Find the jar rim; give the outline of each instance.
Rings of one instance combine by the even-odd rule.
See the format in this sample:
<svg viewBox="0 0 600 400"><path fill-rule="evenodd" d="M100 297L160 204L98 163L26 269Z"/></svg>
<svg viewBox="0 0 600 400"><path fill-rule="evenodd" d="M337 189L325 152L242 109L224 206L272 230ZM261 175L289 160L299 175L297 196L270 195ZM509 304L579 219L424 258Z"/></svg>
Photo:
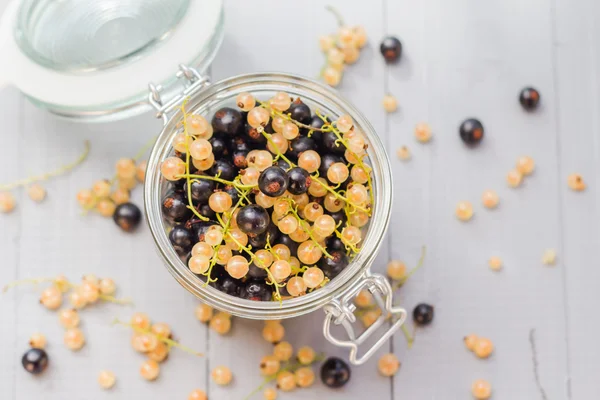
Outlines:
<svg viewBox="0 0 600 400"><path fill-rule="evenodd" d="M319 97L320 101L332 104L351 116L355 123L365 135L369 144L368 153L374 179L374 205L369 227L360 250L346 268L335 278L324 287L302 296L277 302L273 301L254 301L242 299L226 294L202 282L185 265L174 250L168 239L161 212L161 184L160 163L170 153L171 138L183 116L181 110L177 110L169 119L159 136L149 157L144 192L146 216L152 235L159 252L169 271L180 284L194 295L212 306L238 316L254 319L274 319L291 317L307 313L323 306L355 285L374 260L390 221L393 190L392 185L391 166L384 146L370 123L355 106L340 96L338 92L319 82L297 75L273 72L245 74L227 78L211 85L187 101L190 109L211 99L225 97L226 93L236 88L254 85L267 85L275 90L302 90Z"/></svg>

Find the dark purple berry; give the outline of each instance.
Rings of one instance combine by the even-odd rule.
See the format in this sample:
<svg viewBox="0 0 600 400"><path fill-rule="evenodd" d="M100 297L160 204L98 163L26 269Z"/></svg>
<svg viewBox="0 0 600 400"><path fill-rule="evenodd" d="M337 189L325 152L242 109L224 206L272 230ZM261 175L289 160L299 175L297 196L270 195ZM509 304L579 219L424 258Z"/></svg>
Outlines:
<svg viewBox="0 0 600 400"><path fill-rule="evenodd" d="M305 124L310 124L312 117L310 108L298 98L293 101L289 108L285 112L285 114L290 114L291 118L296 121Z"/></svg>
<svg viewBox="0 0 600 400"><path fill-rule="evenodd" d="M215 185L214 181L207 179L191 179L191 197L194 203L198 204L203 204L207 203L210 196L215 189ZM186 181L183 188L183 192L187 197L188 190Z"/></svg>
<svg viewBox="0 0 600 400"><path fill-rule="evenodd" d="M287 171L288 170L292 167L291 166L288 162L281 158L276 161L275 165Z"/></svg>
<svg viewBox="0 0 600 400"><path fill-rule="evenodd" d="M135 204L131 203L124 203L117 206L113 215L113 219L118 226L123 230L127 232L131 232L135 230L139 225L142 219L142 215L140 210Z"/></svg>
<svg viewBox="0 0 600 400"><path fill-rule="evenodd" d="M309 150L316 150L317 148L315 140L306 136L300 136L295 139L293 139L290 143L288 152L286 153L295 159L297 159L302 152Z"/></svg>
<svg viewBox="0 0 600 400"><path fill-rule="evenodd" d="M331 280L341 273L348 264L349 260L346 254L343 250L334 250L329 252L332 258L330 258L324 255L320 258L317 264L319 268L323 271L324 275Z"/></svg>
<svg viewBox="0 0 600 400"><path fill-rule="evenodd" d="M306 193L311 183L311 177L309 173L304 169L300 167L295 167L287 172L289 178L288 183L288 191L294 195L298 195Z"/></svg>
<svg viewBox="0 0 600 400"><path fill-rule="evenodd" d="M471 146L476 145L483 139L484 135L484 128L480 121L473 118L469 118L462 122L459 129L460 136L464 143Z"/></svg>
<svg viewBox="0 0 600 400"><path fill-rule="evenodd" d="M343 210L339 210L341 211L333 212L328 212L328 213L334 220L336 224L337 229L341 231L345 225L347 220L347 216Z"/></svg>
<svg viewBox="0 0 600 400"><path fill-rule="evenodd" d="M232 160L235 167L240 168L246 168L248 165L247 154L248 156L249 151L234 151L232 155Z"/></svg>
<svg viewBox="0 0 600 400"><path fill-rule="evenodd" d="M392 36L388 36L383 39L380 45L380 51L384 58L387 63L393 63L397 62L400 58L402 53L402 45L398 38Z"/></svg>
<svg viewBox="0 0 600 400"><path fill-rule="evenodd" d="M288 184L288 177L286 171L281 168L276 166L272 166L264 170L259 176L258 183L259 190L264 194L270 197L279 197L287 190Z"/></svg>
<svg viewBox="0 0 600 400"><path fill-rule="evenodd" d="M169 239L174 248L179 255L186 255L190 251L192 247L196 242L194 239L192 232L181 225L175 225L169 234Z"/></svg>
<svg viewBox="0 0 600 400"><path fill-rule="evenodd" d="M214 115L212 121L212 126L215 133L223 133L232 136L238 133L242 125L242 117L241 113L237 110L230 108L226 107L217 111Z"/></svg>
<svg viewBox="0 0 600 400"><path fill-rule="evenodd" d="M172 192L165 196L162 202L162 210L163 214L169 221L174 222L182 222L188 219L192 215L192 211L188 207L188 202L186 198L184 193Z"/></svg>
<svg viewBox="0 0 600 400"><path fill-rule="evenodd" d="M297 254L297 250L300 244L291 239L288 235L282 234L278 237L274 244L282 244L287 246L290 250L292 256L294 256ZM273 242L271 242L271 245L273 245Z"/></svg>
<svg viewBox="0 0 600 400"><path fill-rule="evenodd" d="M248 277L255 279L264 279L268 277L268 273L265 269L258 266L253 262L249 265Z"/></svg>
<svg viewBox="0 0 600 400"><path fill-rule="evenodd" d="M538 91L534 88L530 87L525 87L520 93L519 97L519 101L523 108L528 111L531 111L537 108L540 100L540 95Z"/></svg>
<svg viewBox="0 0 600 400"><path fill-rule="evenodd" d="M325 131L327 132L322 132L321 144L322 144L324 150L331 153L340 155L344 154L346 149L344 145L338 142L338 138L334 132L330 131Z"/></svg>
<svg viewBox="0 0 600 400"><path fill-rule="evenodd" d="M237 169L228 161L224 159L217 159L214 163L209 170L209 175L216 176L218 175L220 179L231 181L236 177L237 173Z"/></svg>
<svg viewBox="0 0 600 400"><path fill-rule="evenodd" d="M413 319L416 324L421 325L427 325L431 323L433 319L434 315L434 307L430 305L425 303L421 303L416 306L413 311Z"/></svg>
<svg viewBox="0 0 600 400"><path fill-rule="evenodd" d="M323 383L327 386L331 388L339 388L345 385L349 380L351 376L351 371L347 363L343 360L339 358L335 357L329 357L323 364L321 368L321 379Z"/></svg>
<svg viewBox="0 0 600 400"><path fill-rule="evenodd" d="M249 144L249 140L246 138L241 136L237 136L231 139L229 148L230 148L233 153L240 151L248 152L251 150L251 146Z"/></svg>
<svg viewBox="0 0 600 400"><path fill-rule="evenodd" d="M46 352L42 349L32 348L27 350L22 357L22 365L26 371L32 374L39 374L43 372L47 367L49 362L49 358Z"/></svg>
<svg viewBox="0 0 600 400"><path fill-rule="evenodd" d="M200 215L210 219L214 219L216 215L216 213L212 210L208 204L207 202L206 204L202 204L196 208Z"/></svg>
<svg viewBox="0 0 600 400"><path fill-rule="evenodd" d="M326 248L330 253L333 251L345 251L345 246L342 240L336 236L332 236L327 240L326 244Z"/></svg>
<svg viewBox="0 0 600 400"><path fill-rule="evenodd" d="M245 299L256 301L268 301L272 300L272 291L271 286L266 284L265 282L250 280L241 291L241 297Z"/></svg>
<svg viewBox="0 0 600 400"><path fill-rule="evenodd" d="M214 136L209 139L209 141L212 146L212 151L215 158L215 159L219 159L223 157L224 156L229 154L229 150L227 146L226 141L220 136Z"/></svg>
<svg viewBox="0 0 600 400"><path fill-rule="evenodd" d="M215 287L219 290L227 294L234 296L239 297L241 289L243 283L239 280L233 278L229 276L222 277L216 282Z"/></svg>
<svg viewBox="0 0 600 400"><path fill-rule="evenodd" d="M236 221L239 229L243 232L249 235L256 235L261 234L266 231L269 225L270 221L269 213L262 207L255 204L251 204L240 209L237 215Z"/></svg>

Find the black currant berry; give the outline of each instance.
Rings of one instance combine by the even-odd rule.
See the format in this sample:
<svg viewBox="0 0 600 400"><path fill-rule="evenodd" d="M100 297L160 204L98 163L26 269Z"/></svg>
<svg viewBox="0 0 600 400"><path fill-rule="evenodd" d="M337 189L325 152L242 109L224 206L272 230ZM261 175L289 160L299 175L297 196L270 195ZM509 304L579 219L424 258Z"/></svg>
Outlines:
<svg viewBox="0 0 600 400"><path fill-rule="evenodd" d="M540 95L538 91L534 88L530 87L525 87L520 93L519 97L519 101L523 108L528 111L531 111L537 108L540 100Z"/></svg>
<svg viewBox="0 0 600 400"><path fill-rule="evenodd" d="M330 254L333 251L345 251L345 246L342 240L336 236L332 236L327 240L326 244L326 248Z"/></svg>
<svg viewBox="0 0 600 400"><path fill-rule="evenodd" d="M264 282L251 280L242 288L240 297L250 300L257 301L268 301L272 300L272 291L271 286Z"/></svg>
<svg viewBox="0 0 600 400"><path fill-rule="evenodd" d="M310 126L315 129L321 129L325 123L319 116L315 115L314 114L309 125ZM322 132L317 130L314 130L310 136L315 142L320 143L322 140ZM330 120L326 118L328 121Z"/></svg>
<svg viewBox="0 0 600 400"><path fill-rule="evenodd" d="M229 150L227 146L226 141L219 135L215 135L209 139L210 144L211 142L212 147L212 151L215 158L215 159L219 159L223 157L224 156L229 154Z"/></svg>
<svg viewBox="0 0 600 400"><path fill-rule="evenodd" d="M235 167L240 168L245 168L249 165L248 164L247 156L249 152L247 151L234 151L232 155L232 160Z"/></svg>
<svg viewBox="0 0 600 400"><path fill-rule="evenodd" d="M388 36L381 41L380 47L380 51L384 58L387 63L393 63L397 62L400 58L402 53L402 45L398 38L392 36Z"/></svg>
<svg viewBox="0 0 600 400"><path fill-rule="evenodd" d="M340 162L344 162L343 158L337 155L333 154L323 154L325 155L321 155L321 163L319 167L319 175L322 177L327 177L327 173L330 167L335 163Z"/></svg>
<svg viewBox="0 0 600 400"><path fill-rule="evenodd" d="M422 303L416 306L413 311L413 319L416 324L421 325L427 325L431 323L433 319L434 315L434 307L428 304Z"/></svg>
<svg viewBox="0 0 600 400"><path fill-rule="evenodd" d="M233 135L237 134L242 126L242 116L240 112L236 110L231 108L226 107L217 111L214 115L212 121L212 125L214 133L222 133L233 136Z"/></svg>
<svg viewBox="0 0 600 400"><path fill-rule="evenodd" d="M172 192L165 196L162 203L162 212L165 217L169 220L175 222L182 222L188 219L192 215L192 211L188 208L187 209L188 203L184 193Z"/></svg>
<svg viewBox="0 0 600 400"><path fill-rule="evenodd" d="M255 128L251 126L247 123L245 127L246 134L251 142L256 145L261 145L265 146L267 142L267 138L260 132ZM265 131L267 130L265 126Z"/></svg>
<svg viewBox="0 0 600 400"><path fill-rule="evenodd" d="M300 136L291 141L289 147L287 154L291 156L296 160L302 152L309 150L316 150L317 146L315 140L306 136Z"/></svg>
<svg viewBox="0 0 600 400"><path fill-rule="evenodd" d="M247 274L250 278L257 279L264 279L268 277L268 273L265 269L258 266L253 262L249 265L249 269Z"/></svg>
<svg viewBox="0 0 600 400"><path fill-rule="evenodd" d="M288 162L281 158L276 161L275 165L287 171L288 170L292 167L291 166Z"/></svg>
<svg viewBox="0 0 600 400"><path fill-rule="evenodd" d="M49 360L47 353L42 349L32 348L25 352L22 358L22 365L26 371L32 374L39 374L43 372L48 366Z"/></svg>
<svg viewBox="0 0 600 400"><path fill-rule="evenodd" d="M123 230L127 232L131 232L135 230L139 225L142 219L142 215L140 210L135 204L131 203L124 203L117 206L113 215L113 219L118 226Z"/></svg>
<svg viewBox="0 0 600 400"><path fill-rule="evenodd" d="M301 98L297 98L297 99L293 101L289 108L285 112L285 114L290 114L291 118L296 121L305 124L310 124L312 117L310 108L299 99Z"/></svg>
<svg viewBox="0 0 600 400"><path fill-rule="evenodd" d="M287 172L289 178L288 183L288 191L294 195L298 195L306 193L311 183L311 177L309 173L304 169L300 167L295 167Z"/></svg>
<svg viewBox="0 0 600 400"><path fill-rule="evenodd" d="M269 225L270 221L269 213L262 207L255 204L251 204L240 209L237 215L236 220L239 229L243 232L249 235L256 235L261 234L266 231Z"/></svg>
<svg viewBox="0 0 600 400"><path fill-rule="evenodd" d="M325 151L335 154L342 155L344 154L346 149L344 145L338 142L338 138L334 132L330 131L325 131L327 132L322 132L322 137L321 142L323 147Z"/></svg>
<svg viewBox="0 0 600 400"><path fill-rule="evenodd" d="M237 203L239 200L239 193L237 189L233 186L231 185L227 185L221 190L223 191L228 194L229 194L232 199L232 204L237 204Z"/></svg>
<svg viewBox="0 0 600 400"><path fill-rule="evenodd" d="M341 231L345 225L347 220L347 216L343 210L339 210L341 211L333 212L328 212L328 213L334 220L336 224L336 227Z"/></svg>
<svg viewBox="0 0 600 400"><path fill-rule="evenodd" d="M239 297L241 289L243 283L239 280L233 278L229 276L223 276L215 283L215 287L219 290L227 294L234 296Z"/></svg>
<svg viewBox="0 0 600 400"><path fill-rule="evenodd" d="M194 236L191 231L187 229L181 225L175 225L169 234L169 239L174 248L179 255L186 255L190 251L192 247L195 243Z"/></svg>
<svg viewBox="0 0 600 400"><path fill-rule="evenodd" d="M204 204L207 203L210 196L215 188L215 182L211 180L207 179L191 179L191 197L194 203ZM188 195L187 182L184 184L183 191L184 195ZM186 201L186 206L188 205Z"/></svg>
<svg viewBox="0 0 600 400"><path fill-rule="evenodd" d="M480 121L473 118L469 118L462 122L459 129L460 136L464 143L471 146L476 145L483 139L484 135L484 128Z"/></svg>
<svg viewBox="0 0 600 400"><path fill-rule="evenodd" d="M329 252L332 257L332 259L324 255L320 258L317 264L319 268L323 271L324 275L331 280L341 273L344 268L349 264L349 260L346 254L343 250L335 250Z"/></svg>
<svg viewBox="0 0 600 400"><path fill-rule="evenodd" d="M231 139L229 148L230 148L232 152L237 152L239 151L248 152L252 149L247 138L241 136L237 136Z"/></svg>
<svg viewBox="0 0 600 400"><path fill-rule="evenodd" d="M282 195L287 190L288 184L288 177L286 171L281 168L276 166L272 166L264 170L260 175L258 181L259 190L264 194L270 197L277 197Z"/></svg>
<svg viewBox="0 0 600 400"><path fill-rule="evenodd" d="M345 385L349 380L351 376L351 371L347 363L343 360L339 358L335 357L329 357L323 364L321 368L321 379L323 383L327 386L331 388L339 388Z"/></svg>
<svg viewBox="0 0 600 400"><path fill-rule="evenodd" d="M206 204L203 204L196 208L200 215L210 219L214 219L216 215L215 211L211 209L207 202Z"/></svg>
<svg viewBox="0 0 600 400"><path fill-rule="evenodd" d="M211 167L208 172L209 175L216 176L218 175L220 179L231 181L235 178L237 174L237 170L232 163L224 159L217 159Z"/></svg>

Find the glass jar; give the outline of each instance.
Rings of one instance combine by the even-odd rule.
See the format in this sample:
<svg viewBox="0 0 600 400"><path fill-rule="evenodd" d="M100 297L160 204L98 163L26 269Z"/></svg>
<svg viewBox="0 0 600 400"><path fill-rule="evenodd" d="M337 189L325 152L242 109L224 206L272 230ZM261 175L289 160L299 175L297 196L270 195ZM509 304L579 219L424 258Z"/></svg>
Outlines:
<svg viewBox="0 0 600 400"><path fill-rule="evenodd" d="M358 130L364 132L368 145L367 151L372 169L373 187L375 203L372 210L372 216L360 250L348 266L335 278L324 287L302 296L281 301L250 301L226 294L208 285L189 270L174 249L168 238L169 223L163 218L160 204L169 184L160 174L160 163L174 153L171 144L173 137L181 131L182 113L173 102L167 109L177 110L169 116L164 108L158 112L165 124L148 161L144 196L148 223L159 252L169 272L186 289L207 304L240 317L265 320L296 317L323 308L326 313L324 334L332 343L351 348L350 361L355 364L363 363L406 319L406 310L392 307L392 290L386 278L369 272L389 223L392 203L392 188L391 167L384 147L372 126L358 110L332 89L319 83L299 76L276 73L260 73L237 76L210 85L201 79L197 79L195 93L187 93L189 100L186 106L186 112L210 117L215 111L224 106L235 107L235 97L242 92L250 92L257 98L270 98L279 90L301 98L313 111L317 109L324 113L336 117L347 113L351 116ZM363 288L372 292L378 306L382 308L382 316L360 336L356 337L352 325L355 320L353 298ZM358 346L382 325L390 313L399 317L372 348L361 357L357 356ZM345 327L350 339L344 341L334 338L329 331L332 322Z"/></svg>

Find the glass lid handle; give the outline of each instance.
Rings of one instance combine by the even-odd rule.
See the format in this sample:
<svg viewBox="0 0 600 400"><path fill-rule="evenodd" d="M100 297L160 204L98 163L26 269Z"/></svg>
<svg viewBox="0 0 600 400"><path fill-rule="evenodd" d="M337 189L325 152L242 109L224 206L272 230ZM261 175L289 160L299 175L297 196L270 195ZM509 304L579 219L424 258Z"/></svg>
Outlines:
<svg viewBox="0 0 600 400"><path fill-rule="evenodd" d="M393 307L392 302L392 289L389 282L384 276L367 272L364 279L348 293L340 299L334 300L324 307L326 315L323 328L323 334L328 341L337 346L350 348L349 362L357 366L364 363L400 328L407 318L407 311L400 307ZM356 307L353 303L355 296L363 289L368 290L373 296L376 305L382 312L375 322L357 337L353 325L356 320L354 313ZM390 317L392 322L375 342L362 356L358 357L358 348L386 322ZM342 325L347 333L349 340L341 340L333 336L331 332L331 322L335 325Z"/></svg>
<svg viewBox="0 0 600 400"><path fill-rule="evenodd" d="M161 93L163 90L163 86L150 83L148 84L149 92L148 97L148 101L153 108L157 111L156 118L162 118L165 126L169 120L169 113L181 105L184 99L197 93L209 85L210 81L209 77L201 74L194 68L180 64L176 77L184 82L184 89L168 100L163 99Z"/></svg>

